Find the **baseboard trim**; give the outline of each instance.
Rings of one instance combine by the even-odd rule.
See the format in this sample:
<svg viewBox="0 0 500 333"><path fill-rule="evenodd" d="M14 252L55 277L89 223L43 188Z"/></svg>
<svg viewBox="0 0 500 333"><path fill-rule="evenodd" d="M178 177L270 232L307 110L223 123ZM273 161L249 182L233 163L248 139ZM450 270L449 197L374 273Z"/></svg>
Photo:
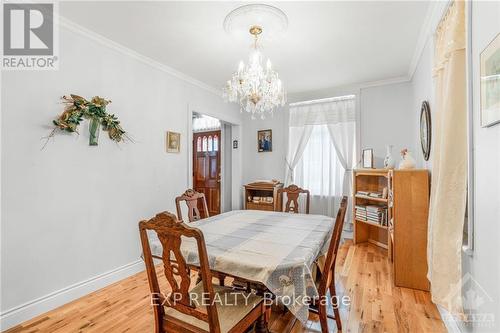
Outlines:
<svg viewBox="0 0 500 333"><path fill-rule="evenodd" d="M449 312L446 309L439 305L436 305L444 324L446 328L449 333L462 333L462 330L461 330L456 318L451 316ZM450 322L449 318L453 318L452 322L451 320Z"/></svg>
<svg viewBox="0 0 500 333"><path fill-rule="evenodd" d="M0 315L0 330L2 331L24 322L35 317L88 294L139 272L144 270L144 264L141 258L133 262L69 286L49 294L4 311Z"/></svg>

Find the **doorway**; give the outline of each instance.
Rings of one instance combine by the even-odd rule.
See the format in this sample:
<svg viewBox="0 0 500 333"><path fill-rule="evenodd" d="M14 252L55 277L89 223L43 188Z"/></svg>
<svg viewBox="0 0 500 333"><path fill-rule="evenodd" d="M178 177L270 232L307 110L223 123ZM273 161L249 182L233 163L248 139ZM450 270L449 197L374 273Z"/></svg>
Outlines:
<svg viewBox="0 0 500 333"><path fill-rule="evenodd" d="M188 126L187 130L188 134L187 147L188 152L187 159L188 166L186 175L187 177L187 188L191 188L195 189L195 175L194 168L195 156L197 149L194 138L196 134L204 132L220 131L220 135L218 143L218 147L220 158L219 209L220 213L241 209L243 197L242 187L241 162L242 158L240 149L238 149L241 138L241 125L236 117L219 118L217 114L202 113L194 109L202 109L202 107L188 106ZM201 149L203 152L203 135L201 142ZM207 137L207 151L208 149L208 135ZM210 123L215 122L215 125Z"/></svg>
<svg viewBox="0 0 500 333"><path fill-rule="evenodd" d="M235 186L239 189L240 180L238 170L233 167L238 166L240 162L238 154L233 154L234 124L210 116L193 111L190 114L190 123L189 130L191 134L191 143L189 146L189 165L188 180L189 186L199 192L204 193L206 198L208 211L210 216L233 210L233 205L239 205L239 200L235 200L233 196ZM233 182L236 175L236 183ZM239 133L237 125L237 133ZM233 162L234 158L236 163Z"/></svg>
<svg viewBox="0 0 500 333"><path fill-rule="evenodd" d="M193 133L193 187L197 192L204 193L210 217L221 213L221 136L221 129L210 131L197 131Z"/></svg>

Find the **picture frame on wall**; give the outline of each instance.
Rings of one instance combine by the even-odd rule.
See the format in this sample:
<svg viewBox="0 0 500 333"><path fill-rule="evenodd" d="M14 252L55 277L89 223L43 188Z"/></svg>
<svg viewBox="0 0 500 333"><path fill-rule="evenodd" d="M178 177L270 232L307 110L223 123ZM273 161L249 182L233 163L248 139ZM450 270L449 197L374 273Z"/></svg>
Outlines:
<svg viewBox="0 0 500 333"><path fill-rule="evenodd" d="M373 168L373 149L363 149L362 154L362 167L365 168Z"/></svg>
<svg viewBox="0 0 500 333"><path fill-rule="evenodd" d="M427 101L423 101L421 106L420 123L420 137L422 152L424 156L424 160L428 162L430 155L431 145L432 133L431 116L429 104Z"/></svg>
<svg viewBox="0 0 500 333"><path fill-rule="evenodd" d="M170 131L166 131L166 151L169 153L179 153L180 151L180 143L181 137L180 133Z"/></svg>
<svg viewBox="0 0 500 333"><path fill-rule="evenodd" d="M500 32L481 53L480 58L480 70L481 108L481 127L488 127L500 123Z"/></svg>
<svg viewBox="0 0 500 333"><path fill-rule="evenodd" d="M259 130L257 134L257 144L258 152L272 152L272 132L271 128L266 130Z"/></svg>

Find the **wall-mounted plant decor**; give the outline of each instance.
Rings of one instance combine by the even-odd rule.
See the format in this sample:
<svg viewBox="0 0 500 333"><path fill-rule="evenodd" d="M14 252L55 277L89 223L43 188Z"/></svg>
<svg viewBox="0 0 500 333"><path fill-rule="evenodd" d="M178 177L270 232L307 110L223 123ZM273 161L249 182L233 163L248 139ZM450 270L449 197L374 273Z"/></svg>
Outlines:
<svg viewBox="0 0 500 333"><path fill-rule="evenodd" d="M61 130L73 133L78 133L78 127L84 119L90 120L89 129L89 145L93 146L98 144L98 139L100 127L107 132L111 140L118 142L124 141L124 139L130 139L122 128L118 119L114 114L110 114L106 112L106 106L112 101L96 96L89 101L80 96L71 94L71 95L61 97L65 106L64 112L56 119L52 122L56 126L46 139L49 139L55 135L56 131Z"/></svg>

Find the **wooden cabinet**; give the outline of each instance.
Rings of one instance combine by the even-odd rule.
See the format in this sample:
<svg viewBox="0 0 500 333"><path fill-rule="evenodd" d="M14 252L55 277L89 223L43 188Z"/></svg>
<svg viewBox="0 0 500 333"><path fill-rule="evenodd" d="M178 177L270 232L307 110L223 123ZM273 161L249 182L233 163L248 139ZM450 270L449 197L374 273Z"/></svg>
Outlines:
<svg viewBox="0 0 500 333"><path fill-rule="evenodd" d="M395 170L390 172L390 178L392 182L392 190L393 222L390 230L393 267L394 269L394 281L396 286L425 290L429 290L430 286L426 276L428 268L427 263L427 242L428 222L429 200L429 175L427 170Z"/></svg>
<svg viewBox="0 0 500 333"><path fill-rule="evenodd" d="M362 169L353 171L353 197L354 243L369 242L388 250L388 255L393 264L393 273L395 286L425 290L429 290L429 282L427 278L427 240L429 200L429 174L427 170L396 170L374 169ZM356 207L377 207L386 212L385 221L380 223L358 219L356 213ZM365 192L377 192L386 194L380 198L367 196Z"/></svg>
<svg viewBox="0 0 500 333"><path fill-rule="evenodd" d="M253 210L276 211L282 211L282 203L281 194L277 193L279 189L283 188L283 183L277 182L255 182L248 184L244 185L245 203L245 209ZM253 201L256 196L260 200Z"/></svg>

